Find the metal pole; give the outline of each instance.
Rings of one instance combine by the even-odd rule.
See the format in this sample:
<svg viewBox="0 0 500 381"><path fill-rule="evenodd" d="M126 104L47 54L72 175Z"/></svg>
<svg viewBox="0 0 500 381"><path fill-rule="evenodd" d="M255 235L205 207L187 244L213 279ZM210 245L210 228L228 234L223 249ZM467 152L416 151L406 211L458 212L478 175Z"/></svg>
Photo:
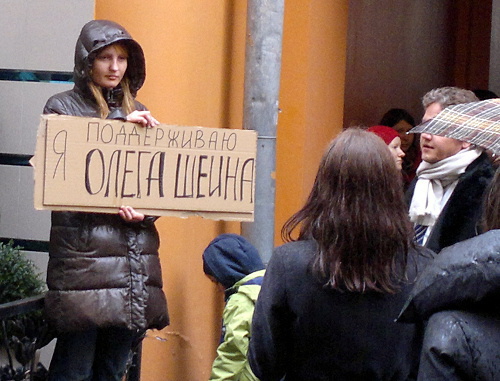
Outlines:
<svg viewBox="0 0 500 381"><path fill-rule="evenodd" d="M242 223L242 234L258 249L263 261L267 264L271 256L274 245L275 175L276 151L276 131L278 116L278 100L280 80L284 7L284 0L248 0L247 10L246 53L243 120L245 129L258 131L256 170L254 223Z"/></svg>

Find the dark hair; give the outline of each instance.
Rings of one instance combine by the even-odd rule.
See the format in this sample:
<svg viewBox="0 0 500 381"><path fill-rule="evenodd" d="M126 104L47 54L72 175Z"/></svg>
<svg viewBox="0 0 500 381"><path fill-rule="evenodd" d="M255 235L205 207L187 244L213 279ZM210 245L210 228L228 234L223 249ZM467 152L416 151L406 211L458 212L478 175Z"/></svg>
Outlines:
<svg viewBox="0 0 500 381"><path fill-rule="evenodd" d="M400 174L387 147L380 138L359 128L349 128L332 141L322 160L311 192L303 208L293 215L284 225L281 233L284 241L293 241L292 232L301 224L298 240L313 239L318 243L318 251L312 263L312 270L314 274L325 281L325 286L357 292L375 291L392 293L398 289L396 281L401 280L405 274L407 253L412 241L413 229L407 215L407 207L404 201Z"/></svg>
<svg viewBox="0 0 500 381"><path fill-rule="evenodd" d="M477 89L473 90L474 93L479 100L484 100L498 98L498 95L494 92L490 90L484 89Z"/></svg>
<svg viewBox="0 0 500 381"><path fill-rule="evenodd" d="M398 108L392 108L385 113L382 118L379 124L384 126L393 127L399 122L403 120L412 126L415 126L415 122L414 119L410 113L404 109Z"/></svg>
<svg viewBox="0 0 500 381"><path fill-rule="evenodd" d="M500 167L497 167L495 174L485 193L483 209L484 210L483 221L483 226L485 231L496 229L500 229Z"/></svg>

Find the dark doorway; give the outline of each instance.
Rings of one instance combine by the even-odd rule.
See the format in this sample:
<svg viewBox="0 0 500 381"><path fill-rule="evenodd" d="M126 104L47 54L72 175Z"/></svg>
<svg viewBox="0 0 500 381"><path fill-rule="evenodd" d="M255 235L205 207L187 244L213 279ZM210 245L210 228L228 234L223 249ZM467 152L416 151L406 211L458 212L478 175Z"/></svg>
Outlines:
<svg viewBox="0 0 500 381"><path fill-rule="evenodd" d="M409 111L418 122L422 116L421 97L432 88L444 86L456 86L471 89L487 89L489 84L490 50L492 10L492 0L384 0L380 1L366 0L350 0L349 5L349 18L344 117L344 126L378 124L383 114L390 108L403 108Z"/></svg>

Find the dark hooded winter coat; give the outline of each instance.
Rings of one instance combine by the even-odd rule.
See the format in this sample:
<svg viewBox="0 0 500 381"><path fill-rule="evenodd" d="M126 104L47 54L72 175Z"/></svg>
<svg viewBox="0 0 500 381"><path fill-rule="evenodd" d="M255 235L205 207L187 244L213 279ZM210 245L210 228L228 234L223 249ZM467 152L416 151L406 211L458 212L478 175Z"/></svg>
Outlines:
<svg viewBox="0 0 500 381"><path fill-rule="evenodd" d="M131 93L135 97L138 91L144 83L146 74L145 67L145 60L142 48L120 25L108 20L94 20L84 26L77 41L75 51L73 77L75 84L74 89L51 96L44 107L44 114L56 114L87 117L100 117L97 105L88 86L91 79L90 71L97 52L103 48L117 42L123 43L127 47L128 53L128 64L125 76L129 79L129 85ZM119 104L122 96L120 87L102 93L110 105L110 119L125 119L126 115L124 115ZM139 102L135 101L136 109L141 111L147 108Z"/></svg>
<svg viewBox="0 0 500 381"><path fill-rule="evenodd" d="M428 320L423 343L418 379L422 381L464 381L468 380L487 381L500 380L500 229L491 231L444 249L426 269L420 274L407 302L398 320L404 322L422 322Z"/></svg>
<svg viewBox="0 0 500 381"><path fill-rule="evenodd" d="M96 327L118 327L140 331L150 328L160 329L169 324L165 294L162 290L162 277L158 252L159 236L154 224L156 217L147 217L141 223L128 223L117 214L69 212L53 212L50 236L49 261L47 273L48 292L45 301L45 309L48 321L58 331L83 330ZM126 75L129 79L131 92L135 95L145 81L145 62L142 49L121 26L110 21L94 20L85 25L76 44L74 75L75 84L74 89L52 96L47 102L43 112L86 117L99 117L97 106L88 87L92 62L98 50L119 41L127 46L129 56ZM106 94L112 117L125 117L120 106L120 89L114 89ZM137 110L145 110L144 106L136 102Z"/></svg>

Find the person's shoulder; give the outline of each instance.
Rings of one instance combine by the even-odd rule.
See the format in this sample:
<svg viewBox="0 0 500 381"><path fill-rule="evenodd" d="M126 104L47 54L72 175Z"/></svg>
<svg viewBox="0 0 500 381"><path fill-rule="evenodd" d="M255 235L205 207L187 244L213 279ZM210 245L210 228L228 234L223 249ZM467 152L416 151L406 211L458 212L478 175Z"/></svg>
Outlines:
<svg viewBox="0 0 500 381"><path fill-rule="evenodd" d="M70 89L65 91L57 93L53 95L48 99L47 103L52 102L56 100L64 100L66 99L78 97L79 94L73 89Z"/></svg>
<svg viewBox="0 0 500 381"><path fill-rule="evenodd" d="M47 101L44 107L43 114L49 114L53 113L58 114L66 114L67 105L77 99L80 96L72 89L52 95Z"/></svg>
<svg viewBox="0 0 500 381"><path fill-rule="evenodd" d="M313 240L300 240L286 243L274 249L271 259L272 262L280 262L285 268L294 267L301 267L306 266L317 251L317 243Z"/></svg>
<svg viewBox="0 0 500 381"><path fill-rule="evenodd" d="M466 174L469 174L469 176L479 176L487 178L492 178L495 170L492 162L490 158L487 153L483 152L480 156L473 161L466 169Z"/></svg>
<svg viewBox="0 0 500 381"><path fill-rule="evenodd" d="M440 253L440 260L448 260L453 261L457 260L461 257L465 258L464 261L477 263L483 261L490 261L492 255L494 256L497 263L500 258L500 229L494 229L465 240L456 243L443 249Z"/></svg>
<svg viewBox="0 0 500 381"><path fill-rule="evenodd" d="M436 253L428 248L418 245L417 245L410 248L408 252L407 267L413 275L414 276L420 273L434 260L437 255Z"/></svg>
<svg viewBox="0 0 500 381"><path fill-rule="evenodd" d="M136 110L141 111L148 111L148 109L145 105L140 102L136 100L134 100L135 104Z"/></svg>
<svg viewBox="0 0 500 381"><path fill-rule="evenodd" d="M428 248L420 245L414 245L416 246L410 248L408 252L409 257L413 257L415 258L420 262L424 263L428 263L432 261L436 256L437 255L435 252Z"/></svg>
<svg viewBox="0 0 500 381"><path fill-rule="evenodd" d="M300 240L296 241L288 242L282 245L277 247L274 252L280 255L298 255L302 253L309 252L313 251L317 249L317 243L313 240Z"/></svg>
<svg viewBox="0 0 500 381"><path fill-rule="evenodd" d="M460 198L465 197L465 199L462 199L462 204L472 203L473 204L481 202L480 195L490 183L495 173L495 169L488 155L484 152L467 167L465 173L462 174L454 193L458 194Z"/></svg>
<svg viewBox="0 0 500 381"><path fill-rule="evenodd" d="M455 244L443 249L419 275L398 320L404 322L408 322L426 319L437 311L443 310L456 309L484 308L488 309L495 305L500 277L499 265L500 247L500 230L493 230L483 234Z"/></svg>

